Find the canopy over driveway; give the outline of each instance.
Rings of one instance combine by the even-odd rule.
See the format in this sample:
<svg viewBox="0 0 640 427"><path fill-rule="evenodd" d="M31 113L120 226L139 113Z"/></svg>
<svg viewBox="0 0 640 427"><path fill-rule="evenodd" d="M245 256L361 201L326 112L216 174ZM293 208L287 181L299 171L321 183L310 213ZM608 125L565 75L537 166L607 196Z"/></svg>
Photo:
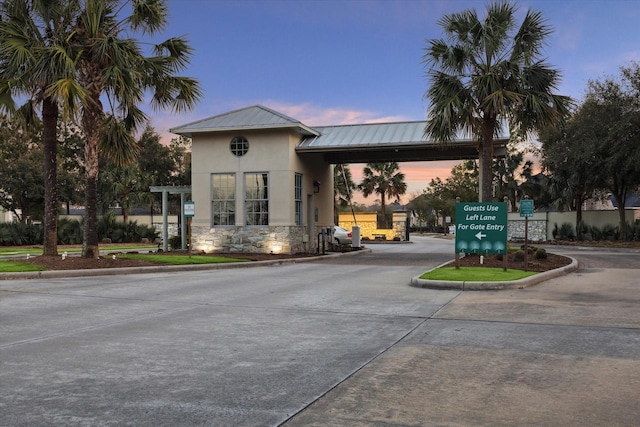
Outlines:
<svg viewBox="0 0 640 427"><path fill-rule="evenodd" d="M307 136L297 145L296 150L299 154L310 153L323 153L325 161L333 164L350 163L426 161L439 160L462 160L478 158L477 141L466 137L459 137L447 145L427 140L424 136L426 121L407 122L381 123L314 127L318 135ZM495 157L503 157L506 153L506 145L508 141L508 136L499 136L495 142Z"/></svg>

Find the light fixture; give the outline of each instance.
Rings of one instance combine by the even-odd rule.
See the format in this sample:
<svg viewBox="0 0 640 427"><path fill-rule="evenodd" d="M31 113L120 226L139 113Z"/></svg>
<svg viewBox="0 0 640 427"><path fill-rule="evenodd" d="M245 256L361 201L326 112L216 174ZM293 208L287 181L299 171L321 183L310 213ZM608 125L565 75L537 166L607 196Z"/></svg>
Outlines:
<svg viewBox="0 0 640 427"><path fill-rule="evenodd" d="M320 181L317 181L317 180L313 182L314 192L316 194L320 192Z"/></svg>

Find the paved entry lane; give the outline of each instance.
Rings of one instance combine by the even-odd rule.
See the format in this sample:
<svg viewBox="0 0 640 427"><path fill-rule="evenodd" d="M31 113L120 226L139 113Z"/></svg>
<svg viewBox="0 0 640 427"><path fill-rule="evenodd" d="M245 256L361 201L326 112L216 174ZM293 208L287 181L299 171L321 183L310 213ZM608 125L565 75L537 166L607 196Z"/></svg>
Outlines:
<svg viewBox="0 0 640 427"><path fill-rule="evenodd" d="M445 425L468 426L637 426L640 419L640 297L640 259L638 251L587 251L576 249L549 248L576 257L584 268L575 273L521 290L463 292L400 342L285 424L286 427L333 426L433 426Z"/></svg>
<svg viewBox="0 0 640 427"><path fill-rule="evenodd" d="M386 251L406 261L392 263L358 262L360 253L344 264L339 260L245 269L56 280L1 281L0 295L0 425L22 426L45 425L187 425L266 426L279 424L352 375L420 326L459 293L418 289L407 286L412 275L440 262L441 255L427 253L440 244L439 239L424 239L419 243L400 245L383 244L374 248L373 258ZM423 250L418 260L407 262L410 253Z"/></svg>

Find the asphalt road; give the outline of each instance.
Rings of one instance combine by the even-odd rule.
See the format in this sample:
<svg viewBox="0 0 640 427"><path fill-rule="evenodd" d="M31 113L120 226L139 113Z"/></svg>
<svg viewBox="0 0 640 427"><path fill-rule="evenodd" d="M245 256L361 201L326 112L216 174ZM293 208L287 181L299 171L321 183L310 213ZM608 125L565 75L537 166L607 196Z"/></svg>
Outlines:
<svg viewBox="0 0 640 427"><path fill-rule="evenodd" d="M0 281L0 426L89 425L175 426L180 425L234 426L316 425L357 426L481 425L637 425L640 414L637 403L640 399L640 252L570 251L584 264L580 272L523 290L468 292L421 289L408 286L410 278L451 258L453 241L412 236L413 244L371 244L372 252L316 262L242 269L41 280Z"/></svg>

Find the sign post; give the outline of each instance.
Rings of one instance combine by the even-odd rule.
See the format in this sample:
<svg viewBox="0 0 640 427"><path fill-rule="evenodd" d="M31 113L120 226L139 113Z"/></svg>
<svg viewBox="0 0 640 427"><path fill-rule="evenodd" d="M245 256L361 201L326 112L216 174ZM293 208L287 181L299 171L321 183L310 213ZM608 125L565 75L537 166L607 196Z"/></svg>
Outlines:
<svg viewBox="0 0 640 427"><path fill-rule="evenodd" d="M520 200L520 217L525 217L525 233L524 240L525 238L524 249L524 258L525 264L524 271L528 271L528 218L533 216L534 212L534 205L533 200L529 199L527 195L524 199Z"/></svg>
<svg viewBox="0 0 640 427"><path fill-rule="evenodd" d="M188 247L188 254L190 258L192 254L191 233L191 223L192 219L195 215L195 203L192 201L185 201L183 207L183 215L187 220L187 225Z"/></svg>
<svg viewBox="0 0 640 427"><path fill-rule="evenodd" d="M456 204L455 252L457 260L460 253L471 254L503 254L507 259L507 204L502 202L490 203L471 203L461 202Z"/></svg>

